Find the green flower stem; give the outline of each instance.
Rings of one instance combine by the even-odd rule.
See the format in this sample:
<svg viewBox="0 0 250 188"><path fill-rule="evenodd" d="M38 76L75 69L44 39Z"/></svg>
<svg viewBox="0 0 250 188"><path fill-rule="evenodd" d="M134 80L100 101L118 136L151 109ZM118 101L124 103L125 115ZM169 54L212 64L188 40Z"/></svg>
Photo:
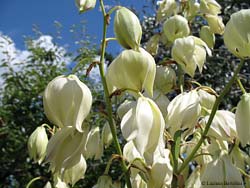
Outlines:
<svg viewBox="0 0 250 188"><path fill-rule="evenodd" d="M246 94L246 91L239 77L237 77L237 82L243 94Z"/></svg>
<svg viewBox="0 0 250 188"><path fill-rule="evenodd" d="M35 178L34 178L31 180L29 182L26 186L26 188L29 188L35 181L45 179L44 177L40 176Z"/></svg>
<svg viewBox="0 0 250 188"><path fill-rule="evenodd" d="M108 11L108 13L106 14L110 15L115 11L123 7L121 6L116 6L112 8Z"/></svg>
<svg viewBox="0 0 250 188"><path fill-rule="evenodd" d="M112 135L114 140L116 150L121 157L123 155L122 152L117 135L115 124L114 124L112 116L112 105L111 100L109 97L109 93L106 80L104 69L104 64L105 58L104 60L106 47L106 42L107 24L108 26L107 19L107 15L104 6L103 0L100 0L100 5L102 10L103 16L103 36L102 41L101 54L99 68L101 78L103 86L105 98L106 106L107 106L108 120ZM125 177L127 185L128 188L132 188L131 182L130 181L130 177L128 172L128 168L124 160L122 160L121 163L123 172L126 174Z"/></svg>
<svg viewBox="0 0 250 188"><path fill-rule="evenodd" d="M241 60L240 63L234 72L234 74L233 76L227 84L219 96L216 100L214 104L210 115L208 121L202 134L201 138L195 147L192 151L190 155L186 158L184 162L180 167L177 172L177 174L180 174L185 168L189 163L191 161L192 161L196 154L196 153L205 139L210 127L217 110L219 106L219 105L227 93L229 92L232 85L235 81L237 78L237 76L241 69L244 64L244 60Z"/></svg>

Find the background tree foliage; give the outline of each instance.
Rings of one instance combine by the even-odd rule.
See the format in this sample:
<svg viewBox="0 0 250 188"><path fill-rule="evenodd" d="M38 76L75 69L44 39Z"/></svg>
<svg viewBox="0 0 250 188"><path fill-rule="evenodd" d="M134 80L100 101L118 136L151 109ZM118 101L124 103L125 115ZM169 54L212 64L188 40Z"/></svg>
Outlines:
<svg viewBox="0 0 250 188"><path fill-rule="evenodd" d="M83 29L75 24L74 29L78 30L76 39L82 38L78 41L79 47L76 54L60 53L62 48L56 44L54 49L48 50L38 45L34 45L34 40L30 39L26 41L27 50L29 53L29 57L19 64L14 66L10 65L11 59L6 59L0 63L1 68L5 68L5 72L1 76L3 83L0 93L0 144L1 148L0 159L0 188L13 188L24 187L33 178L39 176L45 177L44 181L35 183L33 187L42 187L50 177L47 164L40 166L31 161L28 155L27 148L27 139L37 126L46 123L50 124L43 113L42 98L42 94L48 82L58 75L70 73L72 66L66 66L65 59L79 64L76 69L72 69L90 88L94 97L94 101L92 111L97 113L91 117L89 122L95 122L95 125L102 127L105 122L105 119L98 120L104 108L103 95L100 84L90 77L85 75L86 71L98 53L98 48L92 45L91 37L87 39ZM233 57L224 47L222 38L217 36L216 44L213 53L213 57L207 59L206 66L202 75L196 75L195 79L199 82L204 85L210 86L219 92L221 88L229 79L238 60ZM151 36L156 33L161 32L161 25L156 24L155 17L152 10L156 10L156 0L151 1L145 0L145 6L142 12L139 14L142 19L143 32L142 45L145 45ZM89 160L85 179L77 183L76 187L91 187L96 183L97 179L104 171L105 167L110 155L115 150L112 145L105 152L104 157L99 161ZM246 0L222 0L218 1L222 6L224 23L227 22L231 14L237 10L250 7L250 1ZM223 104L225 108L232 108L231 104L235 106L241 94L236 84ZM246 80L250 80L250 67L246 63L241 72L242 82L248 91L250 88L250 83ZM155 57L158 63L166 57L170 57L170 48L166 47L161 44L160 50ZM111 171L112 177L116 178L122 173L117 170L117 165L112 166ZM192 25L192 30L198 32L199 25ZM113 57L107 53L107 61L111 61ZM186 83L191 80L187 79Z"/></svg>

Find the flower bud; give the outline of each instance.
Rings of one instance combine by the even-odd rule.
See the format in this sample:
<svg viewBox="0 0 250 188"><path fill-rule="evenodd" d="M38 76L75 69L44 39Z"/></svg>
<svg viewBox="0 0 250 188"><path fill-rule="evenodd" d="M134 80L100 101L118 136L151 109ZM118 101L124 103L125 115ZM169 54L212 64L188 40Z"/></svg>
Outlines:
<svg viewBox="0 0 250 188"><path fill-rule="evenodd" d="M159 7L157 11L157 12L156 18L157 22L165 21L163 20L170 16L174 14L176 12L177 6L175 0L163 0L161 1L156 2L158 3Z"/></svg>
<svg viewBox="0 0 250 188"><path fill-rule="evenodd" d="M72 184L70 185L74 186L76 182L83 178L84 178L85 173L86 171L87 165L85 160L83 156L80 156L80 158L79 162L70 168L64 171L63 178L62 177L63 182L67 183L68 184Z"/></svg>
<svg viewBox="0 0 250 188"><path fill-rule="evenodd" d="M155 55L158 53L158 49L159 43L161 36L158 34L154 35L149 39L149 41L147 43L146 47L146 51L150 53L150 54L154 56Z"/></svg>
<svg viewBox="0 0 250 188"><path fill-rule="evenodd" d="M75 0L75 1L80 13L82 13L86 11L94 8L96 4L96 0Z"/></svg>
<svg viewBox="0 0 250 188"><path fill-rule="evenodd" d="M117 39L121 46L122 46L126 49L131 49L138 50L139 48L142 34L142 30L139 19L137 17L133 12L128 9L124 7L121 8L116 11L116 12L114 24L114 31Z"/></svg>
<svg viewBox="0 0 250 188"><path fill-rule="evenodd" d="M154 59L149 53L144 50L145 49L140 48L138 52L133 50L124 50L111 64L108 68L106 75L109 91L111 93L117 89L130 89L138 91L145 89L151 97L153 94L153 85L155 77L156 67Z"/></svg>
<svg viewBox="0 0 250 188"><path fill-rule="evenodd" d="M156 69L156 74L154 83L154 87L158 90L165 94L171 91L174 87L176 83L176 76L175 72L171 67L165 66L157 66Z"/></svg>
<svg viewBox="0 0 250 188"><path fill-rule="evenodd" d="M250 93L247 93L242 95L241 99L238 104L237 107L235 118L236 123L236 127L238 135L238 137L243 147L250 143Z"/></svg>
<svg viewBox="0 0 250 188"><path fill-rule="evenodd" d="M108 148L111 143L112 143L113 139L113 138L110 127L108 122L107 121L104 125L103 129L102 130L102 138L103 146L106 148Z"/></svg>
<svg viewBox="0 0 250 188"><path fill-rule="evenodd" d="M229 51L235 55L236 56L242 58L250 57L250 31L249 26L250 14L250 10L248 9L246 10L242 10L231 15L231 17L225 28L224 37L224 42Z"/></svg>
<svg viewBox="0 0 250 188"><path fill-rule="evenodd" d="M59 76L53 79L47 86L44 93L43 102L45 113L48 119L53 123L59 127L62 128L66 126L71 126L75 127L78 131L82 131L82 124L89 112L92 104L92 96L90 91L88 87L83 83L74 75L67 76Z"/></svg>
<svg viewBox="0 0 250 188"><path fill-rule="evenodd" d="M190 37L180 38L175 40L171 53L174 60L181 66L184 71L192 77L194 77L195 71L198 65L198 67L200 72L202 72L203 67L206 57L206 52L210 55L211 55L211 51L207 46L205 42L198 38L197 37L189 36Z"/></svg>
<svg viewBox="0 0 250 188"><path fill-rule="evenodd" d="M207 26L202 26L201 30L200 31L200 37L205 43L206 41L206 43L209 48L213 48L215 44L215 36L213 32L211 32L210 28Z"/></svg>
<svg viewBox="0 0 250 188"><path fill-rule="evenodd" d="M235 165L236 166L241 169L245 169L245 164L248 164L249 166L250 159L248 155L243 151L241 150L237 144L235 144L234 147L233 147L231 152L230 155L232 158L233 162Z"/></svg>
<svg viewBox="0 0 250 188"><path fill-rule="evenodd" d="M38 164L41 164L46 155L46 150L48 142L48 139L45 128L42 126L38 127L37 127L33 133L30 136L28 140L28 149L30 157L36 162L38 162Z"/></svg>
<svg viewBox="0 0 250 188"><path fill-rule="evenodd" d="M184 129L188 128L189 130L190 131L194 129L200 116L201 110L200 100L198 95L196 91L192 90L191 92L185 93L180 94L173 99L169 104L167 110L168 113L166 119L166 123L169 127L169 131L171 135L174 135L177 130Z"/></svg>
<svg viewBox="0 0 250 188"><path fill-rule="evenodd" d="M216 15L221 13L221 6L214 0L201 0L200 3L200 9L201 13L205 14L209 14Z"/></svg>
<svg viewBox="0 0 250 188"><path fill-rule="evenodd" d="M164 130L165 125L163 117L159 109L155 103L151 99L144 97L139 97L137 101L137 105L128 111L123 117L121 123L121 127L122 133L124 137L127 141L133 141L135 146L139 153L143 156L145 152L149 153L153 153L156 149L162 137Z"/></svg>
<svg viewBox="0 0 250 188"><path fill-rule="evenodd" d="M205 169L201 176L201 182L206 182L200 187L205 188L209 188L213 182L218 182L223 184L221 185L227 185L223 183L232 182L237 182L237 187L241 188L245 187L243 186L244 184L241 175L239 171L232 163L230 158L227 154L223 154L223 155L217 158L213 161L208 164ZM227 186L230 187L234 187L232 184L231 186Z"/></svg>
<svg viewBox="0 0 250 188"><path fill-rule="evenodd" d="M173 16L164 22L163 29L163 31L169 41L174 42L174 40L178 38L187 37L189 35L190 31L188 24L188 21L183 17L179 15L174 15L176 16Z"/></svg>
<svg viewBox="0 0 250 188"><path fill-rule="evenodd" d="M222 21L222 17L215 15L206 14L205 17L205 18L207 21L209 26L212 33L214 33L222 35L224 32L225 27Z"/></svg>
<svg viewBox="0 0 250 188"><path fill-rule="evenodd" d="M88 134L87 142L86 143L86 147L85 156L88 160L88 158L93 158L93 156L96 160L101 158L101 157L103 153L103 145L102 141L100 137L100 128L98 127L94 127L96 128L92 128Z"/></svg>

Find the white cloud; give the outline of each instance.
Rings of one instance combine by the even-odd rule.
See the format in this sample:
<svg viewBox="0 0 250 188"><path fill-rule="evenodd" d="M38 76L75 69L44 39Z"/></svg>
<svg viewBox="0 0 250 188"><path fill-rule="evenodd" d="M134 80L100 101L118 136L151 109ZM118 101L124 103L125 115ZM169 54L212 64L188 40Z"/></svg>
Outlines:
<svg viewBox="0 0 250 188"><path fill-rule="evenodd" d="M11 38L5 35L0 32L0 66L4 63L8 63L9 66L15 71L20 71L22 67L28 59L32 54L30 51L24 50L20 50L15 47L15 44ZM48 35L42 35L37 39L32 41L31 46L32 44L34 48L42 48L47 52L51 51L55 53L56 60L53 63L57 64L61 62L70 63L71 63L71 61L70 57L67 57L66 54L67 52L65 48L58 46L57 45L53 43L53 37ZM3 81L1 77L1 75L9 69L0 67L0 84L3 88Z"/></svg>

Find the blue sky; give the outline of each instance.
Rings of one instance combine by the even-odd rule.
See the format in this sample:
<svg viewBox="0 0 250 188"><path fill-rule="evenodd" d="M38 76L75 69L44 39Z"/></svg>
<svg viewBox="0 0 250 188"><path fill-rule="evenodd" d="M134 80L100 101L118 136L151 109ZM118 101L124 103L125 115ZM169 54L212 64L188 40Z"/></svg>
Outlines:
<svg viewBox="0 0 250 188"><path fill-rule="evenodd" d="M30 36L34 35L32 28L33 24L36 24L42 32L42 33L47 34L55 33L56 30L54 25L54 21L60 22L63 26L61 36L62 34L62 39L57 41L60 45L69 45L72 51L74 39L72 35L69 31L71 26L74 24L79 24L81 20L87 20L87 33L94 37L98 37L94 42L99 43L101 39L102 25L102 20L101 13L99 10L99 1L97 4L96 8L83 14L79 15L74 0L5 0L1 0L0 5L0 32L12 38L15 43L17 48L24 49L24 40L23 36ZM136 9L140 10L144 3L148 0L120 0L120 5L126 6L133 5ZM114 42L109 45L108 51L114 54L118 53L122 49ZM113 27L111 24L108 30L108 37L113 37ZM110 5L116 4L114 0L104 0L105 4Z"/></svg>

